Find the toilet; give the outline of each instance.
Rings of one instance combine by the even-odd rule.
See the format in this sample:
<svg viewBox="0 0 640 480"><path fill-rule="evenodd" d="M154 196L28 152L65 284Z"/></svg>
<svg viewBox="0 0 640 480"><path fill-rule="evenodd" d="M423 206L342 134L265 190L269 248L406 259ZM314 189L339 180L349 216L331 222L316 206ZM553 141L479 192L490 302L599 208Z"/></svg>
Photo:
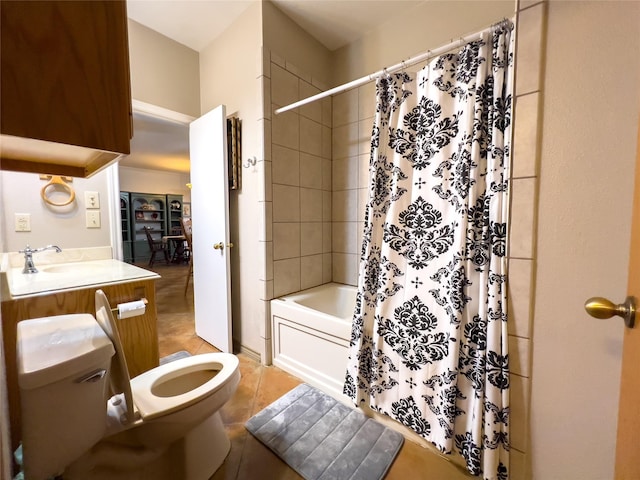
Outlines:
<svg viewBox="0 0 640 480"><path fill-rule="evenodd" d="M168 478L190 480L208 480L223 462L231 448L218 410L233 396L241 380L237 356L226 353L208 353L175 360L130 379L122 346L110 306L104 293L99 289L95 294L96 314L69 314L22 321L17 326L18 377L21 396L23 465L25 480L43 480L62 474L65 480L115 478L124 479Z"/></svg>

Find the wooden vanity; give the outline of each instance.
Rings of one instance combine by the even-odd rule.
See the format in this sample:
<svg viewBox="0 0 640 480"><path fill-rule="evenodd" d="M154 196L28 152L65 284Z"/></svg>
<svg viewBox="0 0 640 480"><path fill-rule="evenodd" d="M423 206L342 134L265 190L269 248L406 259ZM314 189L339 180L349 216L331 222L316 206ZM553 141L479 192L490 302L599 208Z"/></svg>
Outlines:
<svg viewBox="0 0 640 480"><path fill-rule="evenodd" d="M17 323L24 320L43 317L73 313L89 313L95 316L95 291L100 288L104 291L113 309L119 304L146 298L148 302L143 315L117 320L119 331L124 348L130 376L134 377L157 366L159 362L157 327L157 318L155 294L155 279L159 277L151 271L146 278L131 279L105 284L94 284L85 288L47 292L36 295L20 297L11 297L6 288L3 293L1 305L1 314L11 427L12 446L14 450L18 447L20 436L20 399L17 375L16 346Z"/></svg>

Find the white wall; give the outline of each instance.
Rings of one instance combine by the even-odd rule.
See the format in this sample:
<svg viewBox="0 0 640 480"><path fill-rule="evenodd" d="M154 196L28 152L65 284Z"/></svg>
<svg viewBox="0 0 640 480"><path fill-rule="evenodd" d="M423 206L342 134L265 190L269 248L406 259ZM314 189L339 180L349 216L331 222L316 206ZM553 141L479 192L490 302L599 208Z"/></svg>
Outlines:
<svg viewBox="0 0 640 480"><path fill-rule="evenodd" d="M261 340L260 333L262 319L258 277L261 258L257 247L260 234L259 213L260 201L263 194L263 137L261 120L263 115L260 78L261 66L261 2L255 2L224 32L200 53L201 112L205 113L221 104L226 105L227 116L235 115L242 120L242 163L255 156L261 162L255 167L241 169L241 189L230 193L230 219L231 241L235 245L231 251L233 339L235 343L259 354L264 354L264 344Z"/></svg>
<svg viewBox="0 0 640 480"><path fill-rule="evenodd" d="M109 214L108 172L104 170L87 179L74 178L70 185L75 190L76 198L72 204L62 207L54 207L44 202L41 197L41 190L48 182L40 179L38 174L6 171L0 172L1 194L0 203L3 213L3 222L2 227L4 252L11 252L23 249L28 243L33 249L54 243L62 248L80 248L106 246L111 246L111 221ZM85 191L98 191L101 204L100 212L101 228L86 228L85 204ZM31 232L14 232L14 213L27 213L31 215ZM63 202L67 197L48 187L47 196L57 203Z"/></svg>
<svg viewBox="0 0 640 480"><path fill-rule="evenodd" d="M199 56L197 52L162 35L130 19L128 25L132 98L149 104L196 117L200 116L200 97Z"/></svg>
<svg viewBox="0 0 640 480"><path fill-rule="evenodd" d="M143 193L183 195L183 202L190 202L190 190L186 185L190 179L189 174L136 168L119 166L120 191Z"/></svg>
<svg viewBox="0 0 640 480"><path fill-rule="evenodd" d="M386 23L375 28L361 39L350 44L334 52L333 84L342 84L397 63L410 57L438 47L467 34L471 34L503 19L512 17L515 10L515 1L499 0L492 1L482 0L462 0L458 1L433 0L423 2L412 8L398 8L396 17L390 18Z"/></svg>
<svg viewBox="0 0 640 480"><path fill-rule="evenodd" d="M584 301L591 296L604 296L620 303L626 293L633 174L640 98L640 2L569 2L553 1L548 4L546 63L537 243L538 255L533 346L533 372L531 418L531 433L534 479L613 479L613 469L623 326L621 319L601 321L588 317L583 308Z"/></svg>

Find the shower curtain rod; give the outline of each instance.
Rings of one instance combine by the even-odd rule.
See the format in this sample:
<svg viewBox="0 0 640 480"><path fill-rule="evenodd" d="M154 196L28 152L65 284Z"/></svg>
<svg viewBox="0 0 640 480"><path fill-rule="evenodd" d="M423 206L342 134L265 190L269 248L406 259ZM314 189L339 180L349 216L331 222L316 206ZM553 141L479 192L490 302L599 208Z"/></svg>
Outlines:
<svg viewBox="0 0 640 480"><path fill-rule="evenodd" d="M480 39L481 35L489 31L510 21L511 20L505 19L482 30L454 40L447 44L432 50L428 50L421 54L411 57L404 61L352 81L298 101L286 106L276 109L274 114L280 114L323 98L360 86L376 79L384 74L391 73L430 59L462 45Z"/></svg>

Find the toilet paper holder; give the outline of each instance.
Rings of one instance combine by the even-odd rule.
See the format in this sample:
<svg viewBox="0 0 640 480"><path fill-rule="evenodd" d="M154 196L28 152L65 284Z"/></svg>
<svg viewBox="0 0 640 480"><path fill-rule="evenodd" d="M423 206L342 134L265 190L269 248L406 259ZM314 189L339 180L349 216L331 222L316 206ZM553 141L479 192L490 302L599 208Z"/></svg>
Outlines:
<svg viewBox="0 0 640 480"><path fill-rule="evenodd" d="M136 316L141 315L145 313L145 310L148 304L149 303L147 299L143 297L137 301L125 302L118 304L115 308L111 308L111 311L116 314L117 318L119 319L128 318L131 316ZM135 313L132 315L121 317L120 315L121 311L121 306L125 305L128 303L136 303L138 302L142 302L144 308L141 313Z"/></svg>

